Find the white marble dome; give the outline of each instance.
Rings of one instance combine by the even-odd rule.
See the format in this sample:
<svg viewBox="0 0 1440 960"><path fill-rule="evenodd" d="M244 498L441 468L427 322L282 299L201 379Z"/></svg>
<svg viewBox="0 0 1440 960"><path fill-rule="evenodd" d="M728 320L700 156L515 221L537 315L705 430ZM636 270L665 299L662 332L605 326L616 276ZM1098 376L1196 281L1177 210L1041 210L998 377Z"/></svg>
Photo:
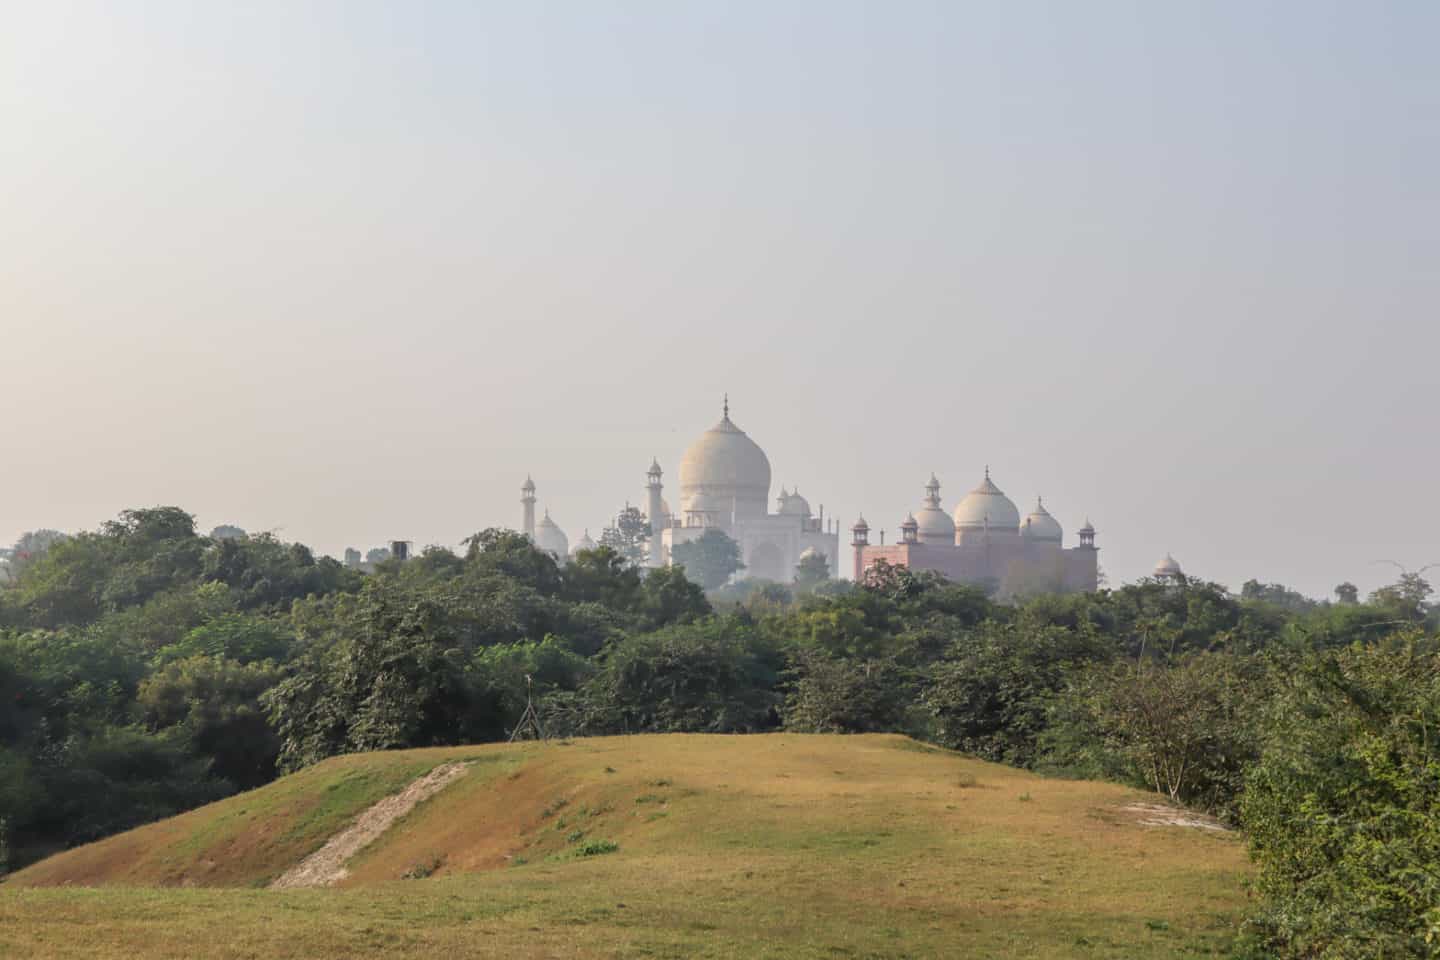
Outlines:
<svg viewBox="0 0 1440 960"><path fill-rule="evenodd" d="M923 499L921 508L914 515L918 525L918 540L923 543L953 543L955 535L955 524L949 513L945 511L941 505L939 481L932 475L929 482L926 486L927 496Z"/></svg>
<svg viewBox="0 0 1440 960"><path fill-rule="evenodd" d="M587 527L582 536L571 549L570 553L572 557L582 551L594 549L599 545L589 536Z"/></svg>
<svg viewBox="0 0 1440 960"><path fill-rule="evenodd" d="M1158 578L1170 578L1182 576L1183 572L1177 561L1168 552L1165 557L1157 563L1151 575Z"/></svg>
<svg viewBox="0 0 1440 960"><path fill-rule="evenodd" d="M918 524L918 538L922 542L952 543L955 535L955 524L951 517L943 508L927 504L914 514Z"/></svg>
<svg viewBox="0 0 1440 960"><path fill-rule="evenodd" d="M781 504L779 510L780 515L792 515L807 518L813 515L808 500L799 493L798 490L785 496L782 489Z"/></svg>
<svg viewBox="0 0 1440 960"><path fill-rule="evenodd" d="M1060 543L1063 539L1063 530L1058 522L1043 506L1043 501L1037 498L1036 506L1024 519L1021 525L1022 536L1035 541Z"/></svg>
<svg viewBox="0 0 1440 960"><path fill-rule="evenodd" d="M956 507L953 516L957 528L978 528L987 526L993 530L1017 531L1020 524L1020 516L1017 506L991 481L988 471L982 483L964 497Z"/></svg>
<svg viewBox="0 0 1440 960"><path fill-rule="evenodd" d="M569 548L568 537L551 518L547 508L543 518L537 523L535 533L535 543L538 548L562 559L569 555Z"/></svg>
<svg viewBox="0 0 1440 960"><path fill-rule="evenodd" d="M723 502L728 513L733 502L736 513L748 515L767 513L771 478L771 466L763 450L729 419L727 403L725 414L719 423L702 434L686 451L679 465L681 495L689 511L697 496L703 495L715 502Z"/></svg>

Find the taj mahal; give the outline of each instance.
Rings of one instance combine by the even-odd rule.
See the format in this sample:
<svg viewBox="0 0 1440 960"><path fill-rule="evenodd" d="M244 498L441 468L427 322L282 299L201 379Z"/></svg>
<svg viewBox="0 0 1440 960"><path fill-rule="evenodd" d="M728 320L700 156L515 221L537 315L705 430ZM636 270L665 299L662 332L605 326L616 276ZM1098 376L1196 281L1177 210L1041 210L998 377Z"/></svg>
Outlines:
<svg viewBox="0 0 1440 960"><path fill-rule="evenodd" d="M1025 517L992 480L987 466L983 481L948 511L942 505L939 480L931 474L921 505L899 524L900 539L890 545L870 543L870 527L862 516L851 528L849 557L841 558L839 522L826 519L823 503L815 511L798 489L781 488L771 511L771 465L763 449L731 420L727 396L720 421L693 441L679 462L679 512L673 510L664 495L663 469L656 459L646 472L646 516L651 525L645 566L669 566L674 548L718 529L739 545L744 577L789 582L806 555L822 554L833 576L846 573L858 581L879 561L917 571L935 571L954 581L980 585L997 597L1029 593L1097 590L1098 568L1095 531L1088 520L1077 532L1078 546L1065 548L1063 528L1039 499ZM536 520L536 484L528 476L522 488L523 531L539 548L563 559L596 545L587 532L574 545L548 512Z"/></svg>
<svg viewBox="0 0 1440 960"><path fill-rule="evenodd" d="M673 547L692 541L715 528L737 542L747 577L785 582L792 579L801 557L809 550L825 556L833 574L839 555L839 523L825 520L823 504L816 514L800 491L782 488L770 513L771 465L763 449L730 419L727 397L720 421L693 441L679 463L680 512L674 512L664 496L663 470L656 459L646 473L647 516L652 528L646 566L669 566ZM572 550L567 536L546 512L538 524L535 518L536 486L529 477L522 487L523 531L538 547L562 558L595 545L587 532Z"/></svg>

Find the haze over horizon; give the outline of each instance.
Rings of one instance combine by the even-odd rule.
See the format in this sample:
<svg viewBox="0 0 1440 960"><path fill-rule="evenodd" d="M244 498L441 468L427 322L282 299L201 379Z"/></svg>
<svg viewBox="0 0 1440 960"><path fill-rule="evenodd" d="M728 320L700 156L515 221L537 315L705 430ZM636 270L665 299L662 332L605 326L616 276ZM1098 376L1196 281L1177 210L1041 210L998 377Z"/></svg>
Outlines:
<svg viewBox="0 0 1440 960"><path fill-rule="evenodd" d="M859 513L892 536L933 470L951 508L985 470L1024 511L1042 494L1071 544L1088 515L1112 585L1142 577L1169 550L1191 574L1238 587L1252 577L1322 597L1344 579L1366 591L1440 558L1436 439L1440 222L1440 4L826 3L260 3L237 7L154 2L7 4L0 44L0 355L9 408L0 423L0 545L33 528L92 529L127 507L174 504L197 514L202 529L229 522L338 554L400 538L451 546L484 526L518 526L524 476L572 540L644 498L644 470L658 456L672 493L683 449L717 419L727 390L734 420L769 454L776 486L798 487L847 529Z"/></svg>

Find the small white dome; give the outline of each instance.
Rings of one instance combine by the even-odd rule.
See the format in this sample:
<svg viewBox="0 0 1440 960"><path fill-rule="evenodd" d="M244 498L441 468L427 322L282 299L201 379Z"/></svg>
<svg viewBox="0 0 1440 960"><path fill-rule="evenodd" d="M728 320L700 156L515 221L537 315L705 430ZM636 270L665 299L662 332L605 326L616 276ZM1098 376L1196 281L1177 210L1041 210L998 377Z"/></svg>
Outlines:
<svg viewBox="0 0 1440 960"><path fill-rule="evenodd" d="M599 545L589 536L587 528L580 539L576 543L571 550L571 555L573 556L584 550L594 550Z"/></svg>
<svg viewBox="0 0 1440 960"><path fill-rule="evenodd" d="M807 499L800 494L797 489L794 493L784 494L782 490L781 504L779 510L780 515L797 516L808 518L812 515L811 509Z"/></svg>
<svg viewBox="0 0 1440 960"><path fill-rule="evenodd" d="M808 547L799 554L799 560L803 561L821 556L823 555L814 547Z"/></svg>
<svg viewBox="0 0 1440 960"><path fill-rule="evenodd" d="M1020 523L1020 515L1017 507L991 480L987 469L984 481L961 500L954 512L954 522L957 527L979 528L987 526L992 529L1016 531Z"/></svg>
<svg viewBox="0 0 1440 960"><path fill-rule="evenodd" d="M568 538L559 527L551 518L547 508L542 520L536 525L535 538L535 543L538 548L561 558L568 556L569 552Z"/></svg>
<svg viewBox="0 0 1440 960"><path fill-rule="evenodd" d="M1157 563L1153 571L1152 576L1159 578L1168 578L1182 576L1183 572L1177 561L1168 553L1161 561Z"/></svg>
<svg viewBox="0 0 1440 960"><path fill-rule="evenodd" d="M1043 506L1043 501L1038 498L1035 509L1026 516L1021 526L1022 536L1035 541L1060 543L1063 539L1063 531L1059 523Z"/></svg>
<svg viewBox="0 0 1440 960"><path fill-rule="evenodd" d="M927 495L923 500L921 509L914 514L918 527L918 538L921 542L953 544L955 537L955 523L941 505L939 481L932 475L926 487Z"/></svg>

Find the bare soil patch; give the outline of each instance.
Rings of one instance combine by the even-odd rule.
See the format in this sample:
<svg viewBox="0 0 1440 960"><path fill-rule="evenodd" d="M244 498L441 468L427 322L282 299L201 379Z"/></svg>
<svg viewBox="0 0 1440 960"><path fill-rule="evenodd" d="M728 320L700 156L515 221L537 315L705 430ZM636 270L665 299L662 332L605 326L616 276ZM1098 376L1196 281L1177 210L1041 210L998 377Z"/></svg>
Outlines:
<svg viewBox="0 0 1440 960"><path fill-rule="evenodd" d="M465 763L448 763L437 767L423 777L416 780L399 793L382 799L358 816L350 826L334 836L319 850L311 854L272 883L271 889L332 886L347 877L346 864L350 859L383 834L396 821L410 812L421 802L439 792L462 775L469 765Z"/></svg>
<svg viewBox="0 0 1440 960"><path fill-rule="evenodd" d="M1215 818L1205 814L1159 803L1132 803L1119 808L1128 813L1140 815L1137 822L1147 826L1176 826L1231 834L1232 829Z"/></svg>

